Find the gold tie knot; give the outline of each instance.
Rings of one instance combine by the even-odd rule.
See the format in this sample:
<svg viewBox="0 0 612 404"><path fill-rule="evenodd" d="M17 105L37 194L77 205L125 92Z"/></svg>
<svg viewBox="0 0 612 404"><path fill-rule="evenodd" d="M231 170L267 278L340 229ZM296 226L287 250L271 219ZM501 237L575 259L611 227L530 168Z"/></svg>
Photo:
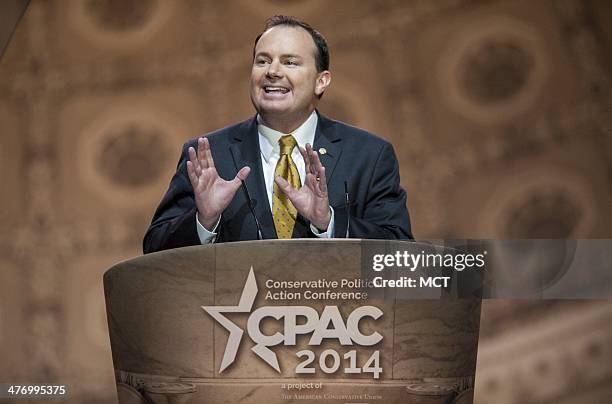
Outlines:
<svg viewBox="0 0 612 404"><path fill-rule="evenodd" d="M291 155L293 148L297 145L297 141L295 139L292 135L284 135L286 136L282 136L279 140L280 150L280 154L283 155Z"/></svg>

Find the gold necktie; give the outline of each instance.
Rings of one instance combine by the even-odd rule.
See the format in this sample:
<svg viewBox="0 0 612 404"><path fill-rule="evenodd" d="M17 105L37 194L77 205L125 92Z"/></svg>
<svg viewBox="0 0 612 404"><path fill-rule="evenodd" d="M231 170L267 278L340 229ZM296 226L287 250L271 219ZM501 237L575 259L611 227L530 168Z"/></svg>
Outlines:
<svg viewBox="0 0 612 404"><path fill-rule="evenodd" d="M273 215L275 228L279 239L291 239L295 223L297 216L297 210L275 182L273 188ZM300 177L295 164L291 156L292 151L297 143L295 139L292 135L286 135L279 138L280 152L280 157L275 169L275 177L280 176L286 180L293 188L298 189L301 187Z"/></svg>

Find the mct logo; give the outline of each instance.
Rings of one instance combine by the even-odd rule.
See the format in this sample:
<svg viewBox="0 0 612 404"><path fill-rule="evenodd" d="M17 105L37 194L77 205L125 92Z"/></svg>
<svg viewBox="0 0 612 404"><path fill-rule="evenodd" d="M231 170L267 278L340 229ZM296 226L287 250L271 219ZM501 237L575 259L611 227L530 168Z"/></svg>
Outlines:
<svg viewBox="0 0 612 404"><path fill-rule="evenodd" d="M268 348L276 345L295 346L297 335L311 334L308 345L319 346L324 339L337 339L342 346L373 346L384 338L378 331L367 335L360 332L359 323L365 316L376 320L384 314L379 308L372 306L361 306L352 311L345 321L337 306L326 306L320 315L314 308L306 306L265 306L252 310L258 289L253 269L251 266L238 306L201 306L205 311L221 325L230 332L219 371L221 373L234 362L244 331L221 313L250 313L247 322L247 333L255 345L250 349L280 374L281 371L276 354ZM350 361L349 373L373 372L375 379L382 370L378 365L378 350L370 359L362 369L356 366L356 351L352 350L343 356ZM339 367L340 356L333 350L326 350L321 356L322 371L333 374ZM283 322L283 332L277 332L272 335L265 335L259 325L267 317ZM296 368L296 373L315 373L314 368L305 367L315 359L313 351L305 350L297 353L298 356L312 357ZM323 366L328 356L339 363L335 369ZM298 317L306 318L298 325ZM376 367L371 367L374 362Z"/></svg>

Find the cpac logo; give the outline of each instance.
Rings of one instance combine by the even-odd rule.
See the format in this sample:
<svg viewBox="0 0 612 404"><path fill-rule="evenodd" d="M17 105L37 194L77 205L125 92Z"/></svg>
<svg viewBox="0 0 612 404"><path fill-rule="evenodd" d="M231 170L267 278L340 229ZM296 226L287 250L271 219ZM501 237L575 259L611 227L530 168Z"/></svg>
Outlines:
<svg viewBox="0 0 612 404"><path fill-rule="evenodd" d="M351 345L372 346L383 340L383 336L377 332L367 335L362 334L359 328L359 323L362 318L369 317L375 320L382 316L383 312L379 308L372 306L365 306L359 307L352 311L345 322L337 306L326 306L320 316L315 309L305 306L266 306L255 309L250 315L247 322L248 335L256 344L250 349L280 374L280 368L276 354L267 347L279 345L296 345L296 335L312 334L308 345L320 345L323 339L337 339L341 345ZM222 326L229 331L229 335L219 371L221 373L234 362L244 331L221 313L251 313L258 289L252 266L237 306L202 306L202 308ZM277 332L272 335L265 335L260 328L261 321L267 317L284 321L283 333ZM297 317L303 317L307 320L301 325L297 322ZM331 323L332 327L328 328Z"/></svg>

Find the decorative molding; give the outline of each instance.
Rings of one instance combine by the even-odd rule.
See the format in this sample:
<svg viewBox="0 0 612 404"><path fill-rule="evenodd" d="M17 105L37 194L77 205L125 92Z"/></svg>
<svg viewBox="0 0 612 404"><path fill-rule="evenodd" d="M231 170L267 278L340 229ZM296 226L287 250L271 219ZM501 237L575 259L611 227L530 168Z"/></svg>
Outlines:
<svg viewBox="0 0 612 404"><path fill-rule="evenodd" d="M538 31L533 27L521 21L500 15L491 15L472 25L466 30L456 32L446 46L436 65L436 71L439 78L439 92L448 98L443 98L454 110L468 118L480 123L489 124L503 122L532 107L543 86L546 81L550 62L546 46Z"/></svg>
<svg viewBox="0 0 612 404"><path fill-rule="evenodd" d="M78 175L83 185L111 205L122 207L141 207L158 197L159 189L164 187L168 180L167 174L175 170L176 160L175 139L183 140L188 132L181 121L167 112L160 106L144 101L137 105L119 101L96 117L83 132L78 140L77 165L79 169ZM134 192L138 192L138 198L134 197ZM142 177L145 173L151 176ZM144 167L148 168L144 171L140 171Z"/></svg>
<svg viewBox="0 0 612 404"><path fill-rule="evenodd" d="M88 40L97 46L109 49L125 51L134 49L139 46L144 44L160 31L172 16L177 3L161 0L132 0L119 2L108 0L69 0L67 7L62 7L67 13L67 21Z"/></svg>
<svg viewBox="0 0 612 404"><path fill-rule="evenodd" d="M29 353L27 374L32 379L59 380L62 374L63 336L64 315L61 300L63 283L61 274L62 252L56 248L56 242L63 237L57 237L55 226L58 222L55 193L56 167L53 158L54 145L50 131L50 115L47 95L35 81L29 88L31 99L28 105L28 121L25 129L26 145L26 153L34 154L36 158L29 159L24 167L28 204L24 208L25 227L17 234L24 238L18 246L18 258L23 265L24 285L28 285L24 293L24 306L29 308L25 321L24 351ZM24 24L27 32L28 48L23 51L30 55L36 55L36 60L43 65L50 59L46 45L49 35L47 3L39 1L30 3Z"/></svg>
<svg viewBox="0 0 612 404"><path fill-rule="evenodd" d="M598 208L594 192L590 187L589 181L579 174L556 167L535 162L522 168L521 172L513 172L499 181L496 189L491 190L491 197L485 202L479 221L480 234L486 234L492 237L511 238L522 238L535 237L584 238L591 234L596 222ZM546 217L550 221L560 221L559 234L545 234L553 229L536 227L546 225ZM516 222L522 219L522 223Z"/></svg>

